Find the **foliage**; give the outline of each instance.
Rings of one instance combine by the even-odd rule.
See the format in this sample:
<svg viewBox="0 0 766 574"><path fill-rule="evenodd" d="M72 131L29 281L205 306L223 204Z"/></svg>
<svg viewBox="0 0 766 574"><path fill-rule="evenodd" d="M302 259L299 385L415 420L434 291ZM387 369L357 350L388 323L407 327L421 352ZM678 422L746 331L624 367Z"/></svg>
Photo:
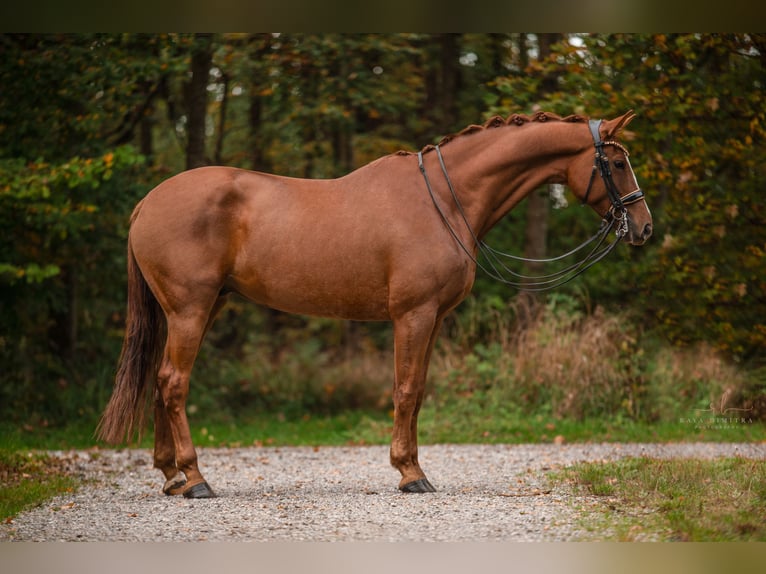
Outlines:
<svg viewBox="0 0 766 574"><path fill-rule="evenodd" d="M181 74L184 58L190 42L188 38L167 35L83 34L3 34L0 38L0 78L4 87L0 95L0 156L33 159L44 158L46 162L57 163L75 157L94 157L108 152L112 147L128 143L168 74Z"/></svg>
<svg viewBox="0 0 766 574"><path fill-rule="evenodd" d="M144 190L137 176L142 159L132 146L107 141L120 128L133 97L131 67L135 68L135 60L118 59L119 36L20 36L2 36L0 43L4 56L0 71L5 86L0 99L0 220L6 231L0 244L0 323L0 397L5 415L43 423L48 419L66 419L99 409L105 393L94 377L102 376L106 360L112 361L120 345L124 283L124 250L128 214Z"/></svg>
<svg viewBox="0 0 766 574"><path fill-rule="evenodd" d="M399 148L414 149L490 115L546 109L608 118L634 107L639 115L626 137L655 218L655 237L643 249L624 249L567 287L548 300L545 318L523 333L523 300L479 274L472 298L446 323L443 362L433 370L458 390L504 404L501 393L530 402L514 408L549 409L549 413L583 418L598 412L645 420L664 419L679 408L678 400L662 407L668 389L682 387L683 409L704 399L694 386L722 389L659 364L681 356L673 349L640 353L645 333L660 333L695 356L699 347L741 362L752 376L735 371L714 375L737 381L737 400L763 394L765 229L757 184L764 174L764 36L760 34L554 35L506 34L182 34L2 34L0 42L0 215L5 231L0 246L0 414L40 426L98 413L109 393L124 323L124 258L127 224L133 206L156 182L184 168L191 126L190 76L193 51L212 50L203 136L207 161L310 177L334 177ZM336 413L346 407L387 408L391 371L378 366L389 363L390 329L306 318L290 318L238 302L228 308L207 341L194 375L195 408L229 421L247 410ZM571 202L550 210L549 252L561 253L592 234L598 221ZM495 247L516 253L524 252L524 207L511 213L487 238ZM594 336L597 324L612 365L578 363L578 335ZM544 349L575 352L554 371L536 372L547 360ZM539 354L525 365L521 345ZM578 373L579 381L557 381L564 374Z"/></svg>
<svg viewBox="0 0 766 574"><path fill-rule="evenodd" d="M574 489L605 499L596 512L586 514L583 520L590 531L598 531L598 540L604 540L604 531L610 533L608 539L623 541L655 540L708 542L717 541L766 541L766 467L761 461L738 458L707 460L694 459L669 460L634 458L602 463L579 463L570 468L551 474L555 482L566 481L573 485Z"/></svg>
<svg viewBox="0 0 766 574"><path fill-rule="evenodd" d="M5 408L19 416L30 416L45 410L47 416L70 417L100 408L104 393L91 378L99 373L88 368L89 363L98 368L119 349L122 316L116 305L114 290L124 291L124 242L126 235L125 215L137 197L133 183L125 183L140 159L131 148L121 147L96 158L73 158L57 165L39 161L23 164L18 160L0 160L0 218L6 229L13 230L0 243L0 322L0 355L4 367L0 379L0 396ZM39 408L49 400L48 409Z"/></svg>
<svg viewBox="0 0 766 574"><path fill-rule="evenodd" d="M676 423L691 433L714 424L714 419L735 412L746 422L736 422L737 426L752 426L763 420L766 411L762 373L745 374L723 360L710 347L702 346L689 351L669 350L638 330L625 314L607 315L600 306L589 313L576 299L562 293L551 297L532 322L507 319L518 315L518 309L509 308L494 316L501 318L501 327L477 341L473 339L473 324L492 324L493 320L471 318L472 313L464 313L452 336L441 342L435 354L430 380L433 409L443 410L445 419L476 421L485 418L489 412L498 417L545 416L548 421L602 419L609 422L634 421L650 424ZM473 313L484 313L480 307Z"/></svg>
<svg viewBox="0 0 766 574"><path fill-rule="evenodd" d="M417 73L418 52L406 35L281 34L260 36L256 41L266 46L262 57L251 64L258 78L268 77L270 82L259 85L259 96L267 102L262 125L258 126L259 135L274 143L268 154L268 165L279 173L308 177L332 177L341 175L382 155L380 146L370 154L361 148L356 155L352 138L360 134L382 140L386 148L395 145L394 152L410 140L412 117L417 112L418 100L411 96L421 88ZM285 134L293 134L293 141L284 138Z"/></svg>
<svg viewBox="0 0 766 574"><path fill-rule="evenodd" d="M281 417L298 418L304 415L333 415L352 409L386 412L390 406L393 371L393 360L391 352L376 349L369 339L362 340L358 353L340 359L315 336L300 339L278 350L276 356L267 344L256 348L245 346L246 356L240 360L232 359L225 350L203 350L197 374L201 380L216 380L217 385L196 387L189 400L189 410L192 415L198 415L201 420L230 422L239 418L268 413L278 413Z"/></svg>
<svg viewBox="0 0 766 574"><path fill-rule="evenodd" d="M629 294L647 313L647 318L677 343L686 344L704 339L734 358L763 361L762 350L766 345L766 260L766 219L757 195L764 172L764 90L764 35L649 34L575 36L576 41L561 42L547 61L533 60L526 68L496 81L491 109L500 110L519 102L564 113L577 112L605 118L634 107L639 116L626 135L635 160L636 173L645 191L655 219L655 236L649 245L625 257L632 262L607 275L596 270L585 279L594 296L620 299ZM528 100L544 79L554 74L557 88L542 100ZM627 276L622 270L633 270L634 277Z"/></svg>
<svg viewBox="0 0 766 574"><path fill-rule="evenodd" d="M704 338L734 357L753 358L766 346L766 325L762 311L766 302L766 268L764 256L766 243L766 216L758 200L760 181L764 175L764 99L762 84L765 80L763 50L751 36L660 35L647 38L618 38L616 44L628 54L638 48L647 58L635 80L653 83L653 92L633 96L643 103L655 134L643 144L643 155L650 159L643 171L651 187L659 191L660 224L656 252L650 265L644 265L639 278L645 286L641 298L648 310L675 342L687 343Z"/></svg>

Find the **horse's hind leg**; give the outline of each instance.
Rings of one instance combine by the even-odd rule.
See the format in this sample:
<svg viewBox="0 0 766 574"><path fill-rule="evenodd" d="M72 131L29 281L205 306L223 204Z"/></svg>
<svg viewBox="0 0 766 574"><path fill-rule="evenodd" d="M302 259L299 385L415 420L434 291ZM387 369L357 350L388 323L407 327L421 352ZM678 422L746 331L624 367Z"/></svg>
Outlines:
<svg viewBox="0 0 766 574"><path fill-rule="evenodd" d="M157 382L158 400L164 408L164 413L160 412L156 421L159 443L155 445L155 465L160 467L168 481L163 489L168 493L173 494L183 491L184 496L191 498L207 498L215 496L199 470L196 453L192 440L186 413L186 401L188 396L191 371L207 326L213 313L188 313L183 315L171 313L168 317L168 335L162 362L158 373ZM176 476L170 463L170 452L167 429L172 440L176 468L185 476L186 482L181 490L181 478Z"/></svg>
<svg viewBox="0 0 766 574"><path fill-rule="evenodd" d="M168 495L181 494L186 483L186 477L177 469L175 448L165 405L158 387L155 391L155 414L154 421L155 431L154 454L154 467L162 471L166 480L162 489L164 493Z"/></svg>
<svg viewBox="0 0 766 574"><path fill-rule="evenodd" d="M184 492L188 480L179 469L177 462L175 442L165 401L161 388L160 380L164 381L162 385L167 385L164 378L162 380L158 375L158 382L155 392L155 429L154 466L163 472L166 480L163 486L163 492L169 495L180 494ZM219 297L208 317L200 342L212 325L218 313L226 301L226 297ZM170 359L166 348L163 366ZM160 373L165 374L160 368Z"/></svg>

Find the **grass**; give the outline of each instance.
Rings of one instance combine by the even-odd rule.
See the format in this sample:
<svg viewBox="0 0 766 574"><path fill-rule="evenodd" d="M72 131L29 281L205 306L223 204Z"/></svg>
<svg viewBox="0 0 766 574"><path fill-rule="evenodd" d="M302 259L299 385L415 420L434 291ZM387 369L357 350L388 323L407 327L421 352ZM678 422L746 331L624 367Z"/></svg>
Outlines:
<svg viewBox="0 0 766 574"><path fill-rule="evenodd" d="M720 541L739 542L766 541L766 465L765 461L740 458L724 458L711 460L689 459L664 460L648 458L629 458L609 463L582 463L550 475L553 482L570 484L576 493L598 497L597 506L584 507L583 527L590 533L584 538L602 541L639 541L646 540L711 542Z"/></svg>
<svg viewBox="0 0 766 574"><path fill-rule="evenodd" d="M766 425L760 422L700 425L686 418L654 423L636 421L622 417L595 417L582 420L563 419L544 412L526 414L512 408L486 411L478 398L466 398L462 403L445 406L427 398L419 419L419 439L421 444L450 443L504 443L508 444L566 442L766 442ZM271 415L262 414L236 420L214 421L190 416L191 435L197 446L233 447L259 445L277 446L389 444L393 423L391 411L345 411L332 416L306 415L299 417L287 417L278 413ZM89 449L95 446L106 447L94 439L94 430L98 422L94 420L82 420L65 427L24 428L0 421L0 449L8 451ZM150 427L141 442L130 446L148 448L153 446L153 435Z"/></svg>
<svg viewBox="0 0 766 574"><path fill-rule="evenodd" d="M36 505L56 495L73 491L81 482L61 467L57 459L41 453L26 452L0 447L0 520L7 521L23 510Z"/></svg>

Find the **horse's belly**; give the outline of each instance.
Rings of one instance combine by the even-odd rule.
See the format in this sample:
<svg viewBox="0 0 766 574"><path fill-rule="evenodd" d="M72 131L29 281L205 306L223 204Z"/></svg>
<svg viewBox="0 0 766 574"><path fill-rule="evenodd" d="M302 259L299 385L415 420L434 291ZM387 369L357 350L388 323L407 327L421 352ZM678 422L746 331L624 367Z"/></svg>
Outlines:
<svg viewBox="0 0 766 574"><path fill-rule="evenodd" d="M263 264L246 273L231 276L231 287L244 296L260 304L290 313L370 321L390 319L388 307L389 301L388 286L382 273L374 278L358 270L350 272L339 269L338 263L323 265L309 264L297 265L293 262L276 259L267 264Z"/></svg>

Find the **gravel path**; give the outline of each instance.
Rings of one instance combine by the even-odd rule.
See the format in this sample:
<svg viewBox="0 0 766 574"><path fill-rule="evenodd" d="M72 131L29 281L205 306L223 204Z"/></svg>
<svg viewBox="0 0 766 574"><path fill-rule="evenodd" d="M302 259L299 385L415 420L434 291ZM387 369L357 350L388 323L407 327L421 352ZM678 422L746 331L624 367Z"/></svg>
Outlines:
<svg viewBox="0 0 766 574"><path fill-rule="evenodd" d="M545 472L581 461L605 461L627 456L694 457L741 456L766 460L766 444L679 443L673 444L477 445L427 445L420 448L420 461L438 493L405 495L396 490L399 474L388 465L388 446L299 448L199 448L201 469L219 498L208 500L188 500L161 494L161 474L153 469L150 450L109 450L58 452L52 454L66 460L74 472L89 480L77 493L60 496L0 526L0 540L41 541L382 541L569 541L583 538L578 522L581 513L602 503L596 499L571 493L565 486L550 487Z"/></svg>

